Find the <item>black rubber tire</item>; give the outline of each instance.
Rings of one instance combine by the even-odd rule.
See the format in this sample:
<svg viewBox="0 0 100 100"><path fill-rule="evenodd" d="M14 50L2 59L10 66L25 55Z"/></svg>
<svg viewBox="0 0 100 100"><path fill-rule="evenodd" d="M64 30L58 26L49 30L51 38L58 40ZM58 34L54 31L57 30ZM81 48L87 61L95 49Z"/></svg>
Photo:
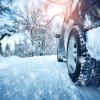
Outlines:
<svg viewBox="0 0 100 100"><path fill-rule="evenodd" d="M80 37L77 30L73 29L75 30L72 30L69 36L67 46L67 58L69 56L68 53L68 49L71 36L72 37L74 37L76 42L77 54L77 58L78 58L81 56L82 56L81 51L81 46ZM68 70L69 75L71 79L73 82L77 82L79 75L80 75L81 65L79 62L79 60L77 59L76 64L76 69L74 73L72 73ZM68 60L67 62L67 68L68 66Z"/></svg>
<svg viewBox="0 0 100 100"><path fill-rule="evenodd" d="M63 59L59 58L57 58L58 63L59 62L63 62Z"/></svg>
<svg viewBox="0 0 100 100"><path fill-rule="evenodd" d="M59 51L57 47L57 61L59 62L63 62L63 58L62 60L59 56Z"/></svg>

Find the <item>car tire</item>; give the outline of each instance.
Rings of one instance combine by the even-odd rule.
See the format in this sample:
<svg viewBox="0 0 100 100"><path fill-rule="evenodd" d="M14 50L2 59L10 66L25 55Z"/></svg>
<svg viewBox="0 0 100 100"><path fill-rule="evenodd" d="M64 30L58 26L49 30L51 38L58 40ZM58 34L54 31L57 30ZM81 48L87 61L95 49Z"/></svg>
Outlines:
<svg viewBox="0 0 100 100"><path fill-rule="evenodd" d="M57 48L57 61L59 62L63 62L63 60L64 59L60 58L59 53L59 48Z"/></svg>
<svg viewBox="0 0 100 100"><path fill-rule="evenodd" d="M79 74L80 76L81 67L81 63L79 62L79 58L83 56L82 55L85 51L86 50L82 50L81 47L82 46L81 41L80 35L77 30L73 29L70 34L68 39L67 48L67 62L68 72L70 77L73 82L77 82L78 80Z"/></svg>

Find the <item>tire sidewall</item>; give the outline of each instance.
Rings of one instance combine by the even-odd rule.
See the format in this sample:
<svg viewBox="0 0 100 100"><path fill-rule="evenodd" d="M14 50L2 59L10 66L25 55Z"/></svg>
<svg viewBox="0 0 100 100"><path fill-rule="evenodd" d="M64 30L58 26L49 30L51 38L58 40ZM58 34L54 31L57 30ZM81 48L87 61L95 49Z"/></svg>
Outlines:
<svg viewBox="0 0 100 100"><path fill-rule="evenodd" d="M75 32L71 32L68 39L67 48L67 58L68 56L68 51L70 39L72 36L75 38L77 49L77 58L76 69L74 73L70 73L68 69L68 71L69 75L73 82L76 82L78 79L80 72L81 64L80 64L78 59L81 55L81 54L80 50L81 52L80 47L81 49L80 41L79 34ZM68 60L67 62L67 68L68 66Z"/></svg>

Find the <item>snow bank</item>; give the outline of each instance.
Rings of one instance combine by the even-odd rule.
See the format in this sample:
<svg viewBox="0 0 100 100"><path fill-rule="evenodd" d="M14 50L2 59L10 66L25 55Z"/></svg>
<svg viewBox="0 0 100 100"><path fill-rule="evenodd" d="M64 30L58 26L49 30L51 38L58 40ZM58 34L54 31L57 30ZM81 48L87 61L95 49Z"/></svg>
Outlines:
<svg viewBox="0 0 100 100"><path fill-rule="evenodd" d="M93 29L92 29L86 33L87 35L87 44L86 45L88 49L89 53L91 56L92 57L98 60L100 60L100 27L97 28Z"/></svg>
<svg viewBox="0 0 100 100"><path fill-rule="evenodd" d="M92 23L90 19L90 16L86 15L85 16L84 26L87 27L91 25Z"/></svg>
<svg viewBox="0 0 100 100"><path fill-rule="evenodd" d="M11 36L10 37L6 36L0 41L1 42L1 46L4 53L6 50L7 45L8 45L11 51L14 52L15 50L15 44L19 45L20 44L25 44L25 40L26 38L24 34L20 35L22 34L15 34ZM30 41L27 37L26 43L27 41L27 44L30 44Z"/></svg>

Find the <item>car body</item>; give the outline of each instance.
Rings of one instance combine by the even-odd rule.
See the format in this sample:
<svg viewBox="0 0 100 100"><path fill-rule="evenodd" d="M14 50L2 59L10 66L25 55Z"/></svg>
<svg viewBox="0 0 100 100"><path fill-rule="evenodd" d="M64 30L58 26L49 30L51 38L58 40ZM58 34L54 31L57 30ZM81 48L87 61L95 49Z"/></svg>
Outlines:
<svg viewBox="0 0 100 100"><path fill-rule="evenodd" d="M84 65L88 62L87 61L86 59L89 55L90 59L95 59L96 61L100 61L100 0L68 0L66 1L67 7L66 12L64 20L62 27L61 34L56 34L56 37L59 38L59 45L57 51L57 58L59 62L62 62L64 58L67 60L67 64L69 73L69 75L74 82L78 81L80 74L82 70L82 65ZM73 66L75 66L71 69L70 65ZM74 50L75 48L75 52Z"/></svg>

